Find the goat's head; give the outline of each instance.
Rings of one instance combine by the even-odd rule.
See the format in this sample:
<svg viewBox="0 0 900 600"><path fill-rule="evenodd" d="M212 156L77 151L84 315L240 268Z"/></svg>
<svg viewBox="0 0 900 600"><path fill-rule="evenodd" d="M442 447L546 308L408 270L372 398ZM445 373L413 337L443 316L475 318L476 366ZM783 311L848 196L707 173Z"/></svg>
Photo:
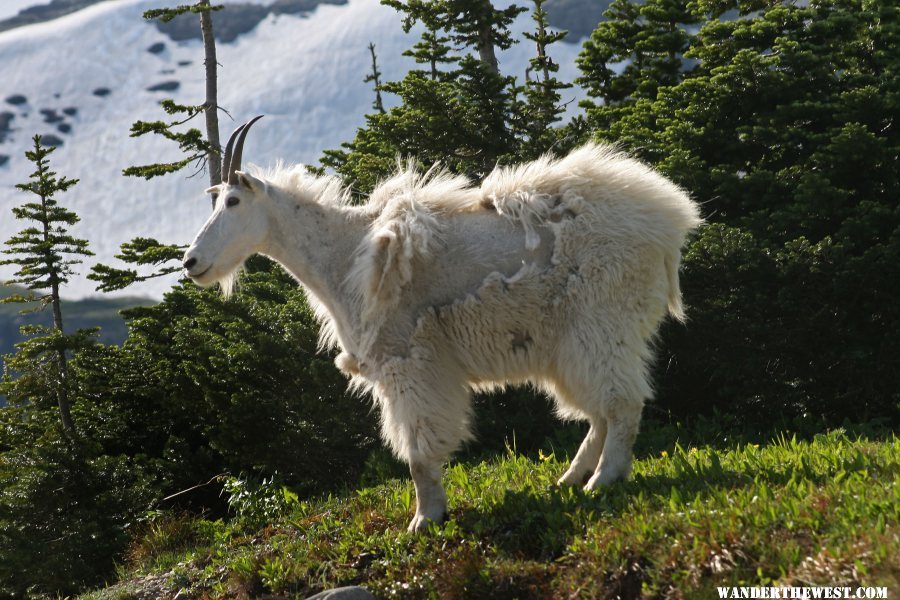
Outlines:
<svg viewBox="0 0 900 600"><path fill-rule="evenodd" d="M266 209L267 187L265 182L240 170L244 143L249 128L262 116L258 116L236 129L227 143L222 164L222 183L205 190L213 196L214 211L197 235L183 257L184 272L197 284L206 288L218 282L226 295L230 293L236 275L246 259L263 249L269 231L269 217Z"/></svg>

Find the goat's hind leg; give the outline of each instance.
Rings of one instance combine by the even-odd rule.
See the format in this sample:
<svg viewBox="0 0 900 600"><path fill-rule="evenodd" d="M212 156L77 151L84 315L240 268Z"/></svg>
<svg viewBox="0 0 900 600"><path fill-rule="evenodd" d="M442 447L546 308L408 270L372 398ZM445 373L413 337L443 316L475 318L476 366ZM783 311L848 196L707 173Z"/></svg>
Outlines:
<svg viewBox="0 0 900 600"><path fill-rule="evenodd" d="M642 409L642 402L631 402L617 406L615 410L611 411L608 418L608 430L600 460L595 472L585 486L586 490L592 490L626 478L631 474L633 445L639 429Z"/></svg>
<svg viewBox="0 0 900 600"><path fill-rule="evenodd" d="M587 420L590 424L590 428L565 474L558 481L558 485L583 486L597 469L607 434L607 420L603 417L599 402L601 386L595 381L588 381L560 368L553 378L545 381L544 390L556 399L558 413L565 418L572 418L578 420Z"/></svg>
<svg viewBox="0 0 900 600"><path fill-rule="evenodd" d="M632 449L639 427L644 399L650 396L651 391L646 378L644 362L640 354L619 355L602 347L594 347L575 336L573 342L564 347L565 353L561 353L551 389L560 406L560 413L565 416L590 420L591 427L569 469L558 482L564 485L583 485L589 490L626 478L631 472ZM579 364L599 365L595 369L578 368Z"/></svg>
<svg viewBox="0 0 900 600"><path fill-rule="evenodd" d="M607 425L605 419L599 417L591 420L591 426L578 451L572 460L569 468L559 480L557 485L584 486L596 470L601 458L601 454L607 434Z"/></svg>

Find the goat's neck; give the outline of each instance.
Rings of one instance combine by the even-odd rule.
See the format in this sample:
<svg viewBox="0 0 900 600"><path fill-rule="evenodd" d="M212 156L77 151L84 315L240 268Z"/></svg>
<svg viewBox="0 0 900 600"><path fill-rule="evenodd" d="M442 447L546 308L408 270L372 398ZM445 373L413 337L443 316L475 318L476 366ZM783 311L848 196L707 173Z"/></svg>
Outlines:
<svg viewBox="0 0 900 600"><path fill-rule="evenodd" d="M346 351L354 352L357 343L360 307L352 305L357 301L355 295L346 293L344 282L353 263L356 251L368 230L371 220L363 211L350 207L283 200L275 203L272 224L273 235L264 253L283 265L325 308L331 316L338 339Z"/></svg>

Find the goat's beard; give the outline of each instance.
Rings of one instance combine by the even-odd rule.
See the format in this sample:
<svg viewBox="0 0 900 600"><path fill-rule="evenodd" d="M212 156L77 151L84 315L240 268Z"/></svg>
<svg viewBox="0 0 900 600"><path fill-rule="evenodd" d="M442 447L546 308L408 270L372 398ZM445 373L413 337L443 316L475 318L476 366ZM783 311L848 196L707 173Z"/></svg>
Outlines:
<svg viewBox="0 0 900 600"><path fill-rule="evenodd" d="M227 274L218 279L218 284L221 292L226 299L230 298L238 286L239 276L243 269L243 263Z"/></svg>

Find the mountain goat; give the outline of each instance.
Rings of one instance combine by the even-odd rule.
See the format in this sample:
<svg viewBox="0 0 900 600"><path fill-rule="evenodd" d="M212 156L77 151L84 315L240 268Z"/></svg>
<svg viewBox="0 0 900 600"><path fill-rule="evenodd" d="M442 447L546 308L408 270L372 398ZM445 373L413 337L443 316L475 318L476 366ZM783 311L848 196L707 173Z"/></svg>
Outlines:
<svg viewBox="0 0 900 600"><path fill-rule="evenodd" d="M234 132L225 151L223 170L227 181L206 191L215 197L215 210L183 257L186 274L202 287L219 283L228 294L238 268L253 253L265 254L283 265L305 289L322 326L321 346L340 349L335 364L351 378L351 388L371 393L380 411L382 436L399 458L408 462L418 498L411 532L446 517L447 499L441 483L442 465L470 434L471 392L529 381L554 398L561 417L589 421L589 431L560 483L592 489L628 477L644 401L652 395L648 374L652 338L667 312L680 321L684 318L678 278L680 251L687 234L701 223L697 205L680 188L646 166L604 145L588 144L559 159L544 157L521 166L496 168L477 189L465 178L434 168L423 176L407 165L377 187L364 205L352 205L349 192L336 177L311 175L303 166L241 171L242 146L253 119Z"/></svg>

